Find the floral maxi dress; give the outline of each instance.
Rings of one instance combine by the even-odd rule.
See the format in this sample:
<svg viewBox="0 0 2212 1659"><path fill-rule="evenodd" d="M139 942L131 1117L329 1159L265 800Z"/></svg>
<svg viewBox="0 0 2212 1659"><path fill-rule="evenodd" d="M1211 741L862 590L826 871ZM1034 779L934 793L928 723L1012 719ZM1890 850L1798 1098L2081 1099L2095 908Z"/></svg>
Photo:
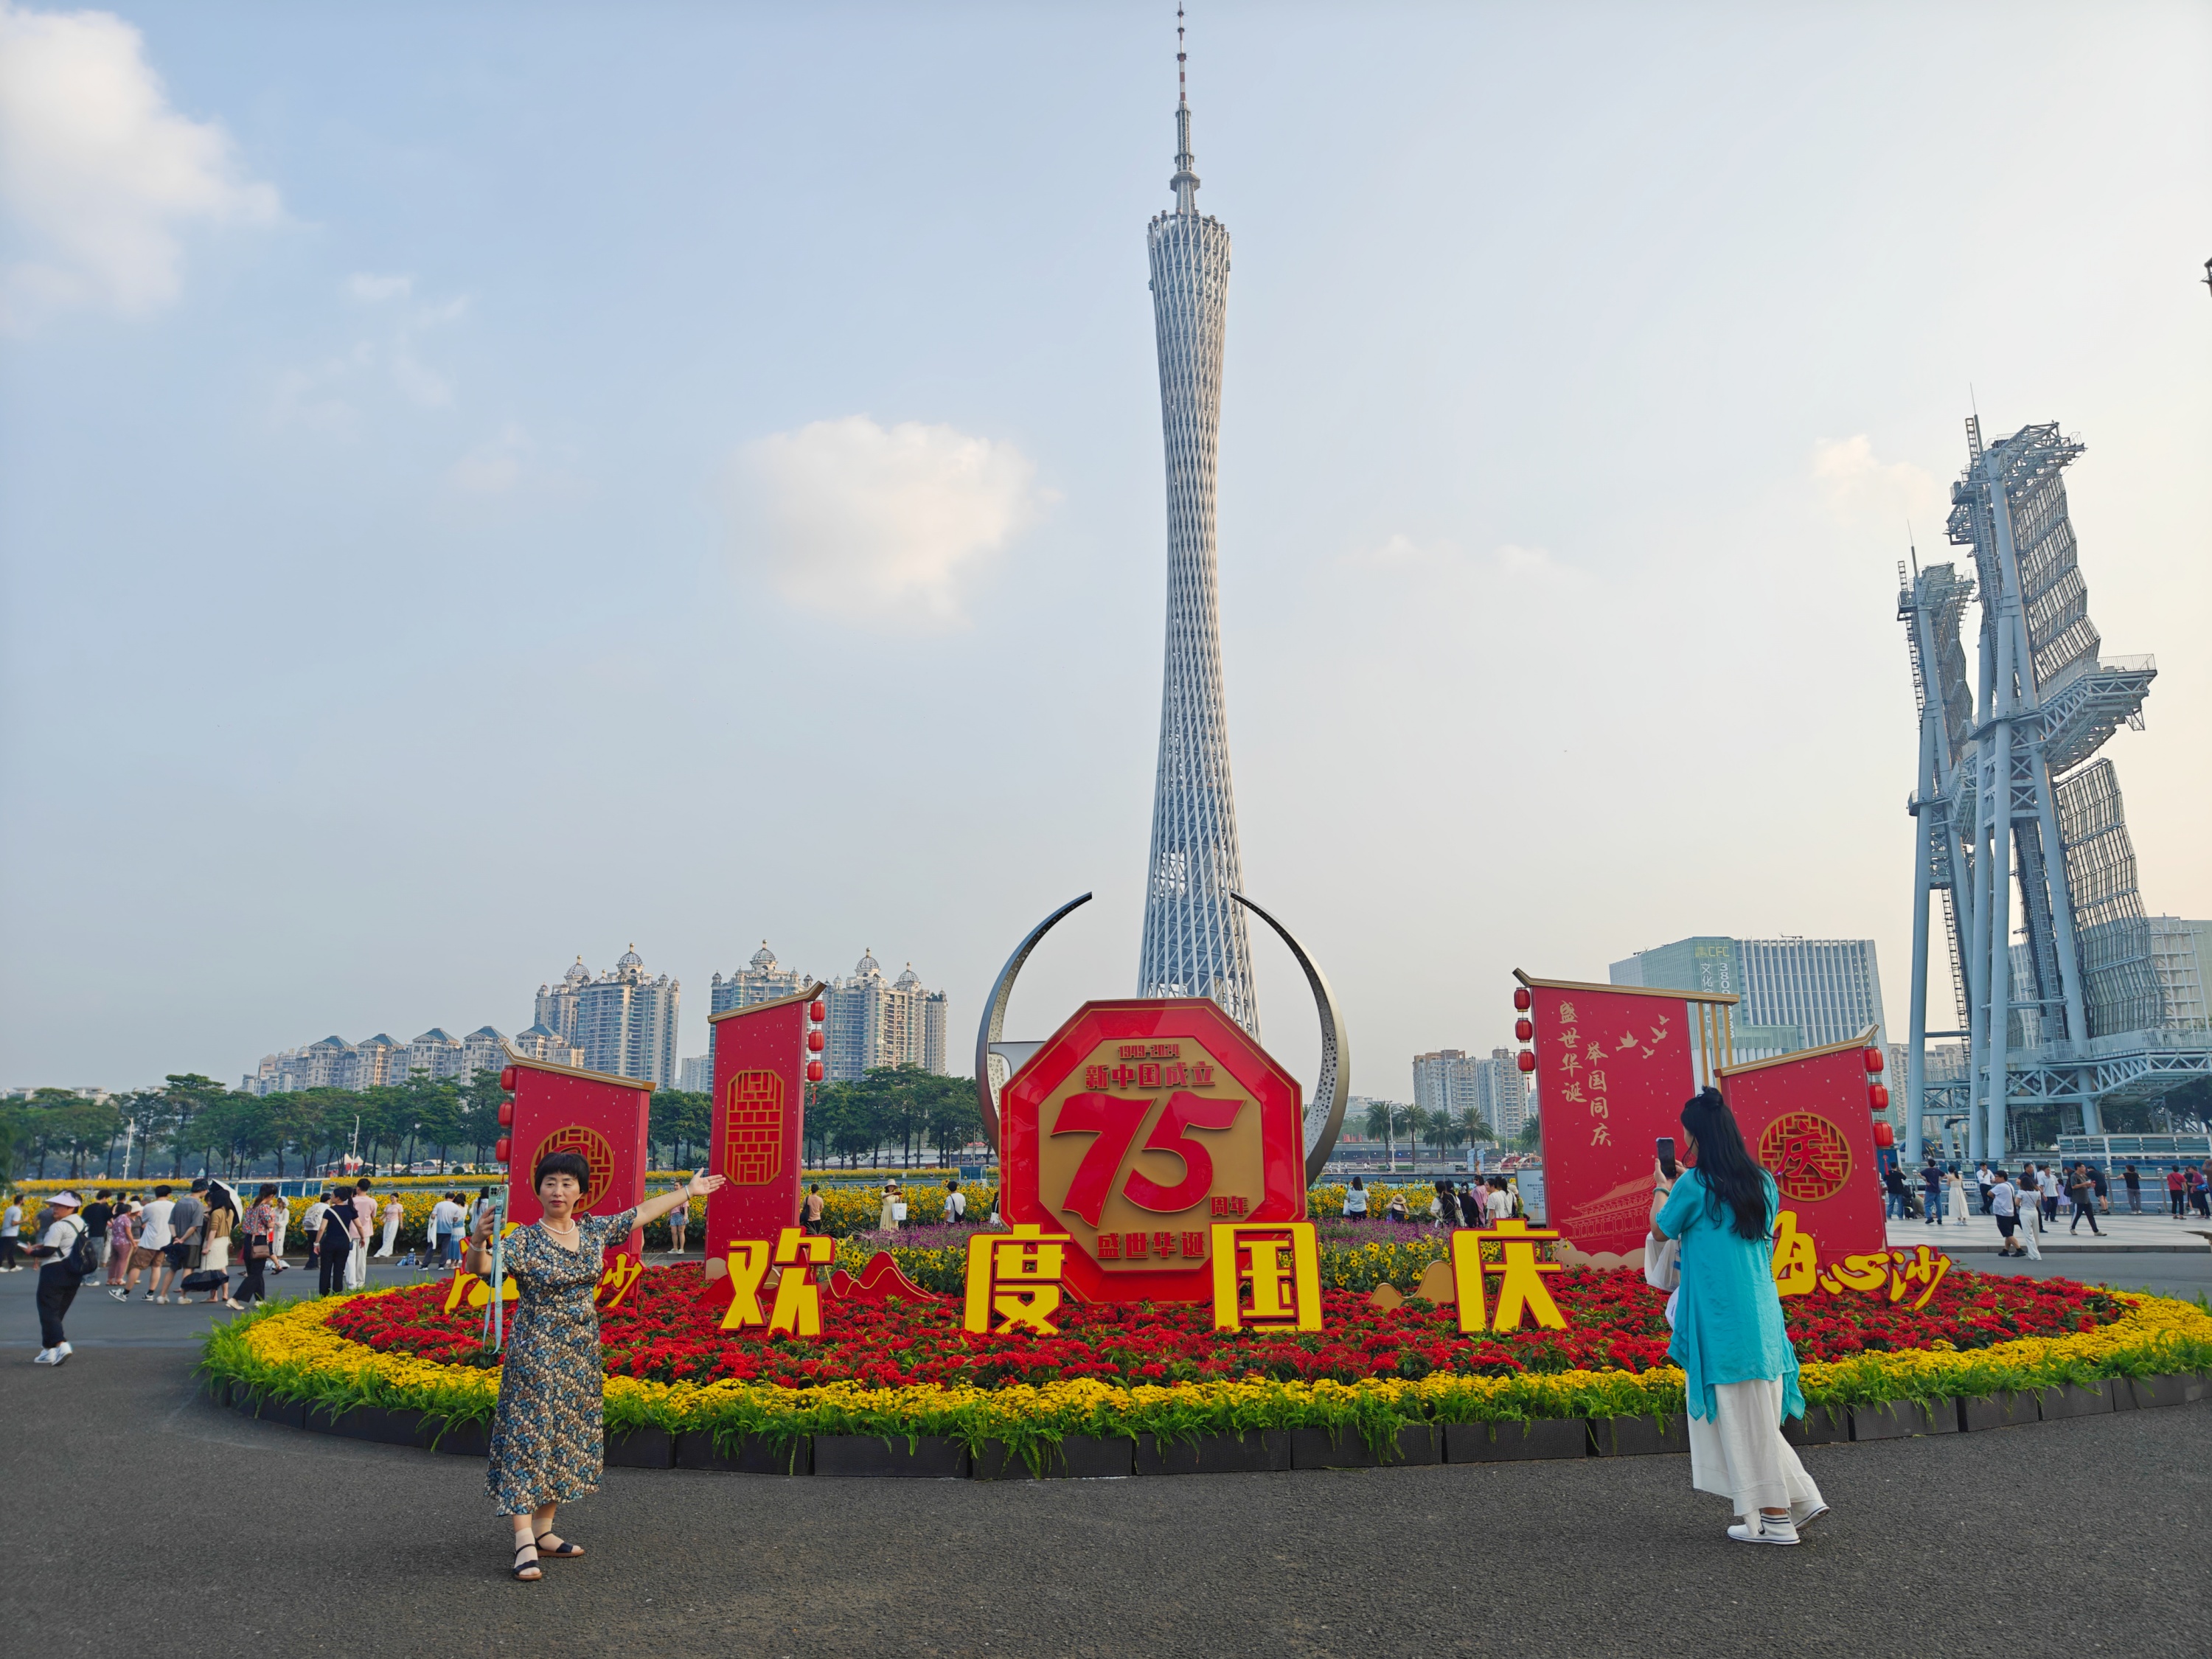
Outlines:
<svg viewBox="0 0 2212 1659"><path fill-rule="evenodd" d="M506 1343L490 1439L487 1489L502 1516L520 1514L596 1491L604 1461L604 1376L594 1295L605 1249L627 1238L636 1223L635 1208L605 1218L580 1216L580 1237L576 1250L562 1248L536 1224L517 1229L505 1241L505 1267L518 1284L520 1300Z"/></svg>

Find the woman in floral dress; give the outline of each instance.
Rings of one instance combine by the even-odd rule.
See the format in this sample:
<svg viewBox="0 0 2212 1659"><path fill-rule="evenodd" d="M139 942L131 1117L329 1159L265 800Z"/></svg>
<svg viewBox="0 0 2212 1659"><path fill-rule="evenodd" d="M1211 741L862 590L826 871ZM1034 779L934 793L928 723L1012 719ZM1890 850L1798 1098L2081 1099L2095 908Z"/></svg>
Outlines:
<svg viewBox="0 0 2212 1659"><path fill-rule="evenodd" d="M512 1576L528 1583L542 1577L539 1559L579 1558L584 1551L553 1533L558 1504L597 1489L604 1462L603 1370L594 1293L604 1268L603 1252L625 1241L633 1230L726 1184L720 1175L701 1176L640 1206L603 1218L585 1213L591 1171L586 1160L574 1152L555 1152L540 1160L532 1173L544 1216L538 1222L516 1229L506 1239L503 1266L517 1284L520 1297L507 1338L490 1441L487 1488L500 1515L512 1519L514 1547ZM489 1275L492 1216L481 1218L466 1266L473 1273Z"/></svg>

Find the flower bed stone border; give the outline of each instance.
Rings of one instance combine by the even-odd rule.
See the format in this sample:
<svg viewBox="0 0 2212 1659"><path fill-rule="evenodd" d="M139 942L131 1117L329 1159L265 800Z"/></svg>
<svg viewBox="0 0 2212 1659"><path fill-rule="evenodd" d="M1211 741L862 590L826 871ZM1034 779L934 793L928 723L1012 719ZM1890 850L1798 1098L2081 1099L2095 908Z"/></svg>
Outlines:
<svg viewBox="0 0 2212 1659"><path fill-rule="evenodd" d="M1378 1453L1358 1436L1317 1428L1258 1431L1175 1441L1148 1434L1121 1438L1070 1437L1048 1449L1038 1472L1003 1441L987 1441L974 1453L956 1439L931 1436L813 1435L780 1443L750 1436L720 1447L708 1432L643 1427L607 1435L608 1466L784 1476L963 1479L1097 1478L1274 1472L1665 1455L1687 1452L1687 1418L1670 1416L1409 1425ZM1792 1443L1810 1445L1966 1432L2202 1402L2212 1397L2212 1373L2182 1372L1973 1398L1814 1409L1785 1426ZM488 1454L488 1427L481 1422L451 1423L429 1413L359 1405L337 1411L258 1395L226 1379L207 1385L216 1401L247 1416L313 1432L479 1458Z"/></svg>

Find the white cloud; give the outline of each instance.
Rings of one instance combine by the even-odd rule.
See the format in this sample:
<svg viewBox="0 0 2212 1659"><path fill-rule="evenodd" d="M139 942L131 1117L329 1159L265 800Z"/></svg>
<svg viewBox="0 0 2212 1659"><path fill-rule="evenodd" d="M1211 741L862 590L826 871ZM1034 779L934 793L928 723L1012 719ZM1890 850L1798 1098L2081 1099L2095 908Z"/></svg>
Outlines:
<svg viewBox="0 0 2212 1659"><path fill-rule="evenodd" d="M313 364L288 370L277 381L273 410L278 422L339 434L351 433L358 419L354 400L368 394L380 373L408 401L423 409L441 409L453 403L454 392L451 378L425 363L416 351L418 335L457 321L468 309L467 296L417 306L392 317L385 340L359 339L349 349ZM357 274L346 283L346 292L371 304L412 296L412 277Z"/></svg>
<svg viewBox="0 0 2212 1659"><path fill-rule="evenodd" d="M503 495L518 483L532 447L529 436L519 425L508 423L497 437L473 448L449 470L448 480L453 488L465 494L483 495Z"/></svg>
<svg viewBox="0 0 2212 1659"><path fill-rule="evenodd" d="M1829 515L1845 528L1876 526L1900 532L1908 519L1917 526L1939 525L1948 514L1948 491L1924 470L1908 462L1882 463L1876 457L1869 438L1863 434L1838 441L1822 441L1814 446L1811 474Z"/></svg>
<svg viewBox="0 0 2212 1659"><path fill-rule="evenodd" d="M170 109L161 80L145 59L140 32L113 15L101 12L41 13L0 2L0 198L15 233L19 253L0 276L0 317L18 329L55 310L99 306L125 315L143 314L174 301L182 283L182 230L195 224L264 224L276 217L279 204L274 187L241 176L229 137L216 123L191 121Z"/></svg>
<svg viewBox="0 0 2212 1659"><path fill-rule="evenodd" d="M351 275L346 285L346 291L356 300L373 304L396 298L405 299L412 294L412 276L404 274L386 275L362 272Z"/></svg>
<svg viewBox="0 0 2212 1659"><path fill-rule="evenodd" d="M927 629L963 624L963 589L1054 498L1034 485L1035 465L1012 444L966 434L947 426L904 422L887 428L865 415L817 422L746 445L738 456L739 558L763 574L784 597L806 608L868 626L899 629Z"/></svg>

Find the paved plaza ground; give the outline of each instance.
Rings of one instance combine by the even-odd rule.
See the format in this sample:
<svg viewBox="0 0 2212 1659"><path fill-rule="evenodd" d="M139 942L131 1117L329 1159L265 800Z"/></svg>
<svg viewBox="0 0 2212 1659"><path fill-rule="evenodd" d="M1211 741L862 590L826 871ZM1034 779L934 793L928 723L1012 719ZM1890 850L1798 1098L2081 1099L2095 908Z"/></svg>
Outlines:
<svg viewBox="0 0 2212 1659"><path fill-rule="evenodd" d="M1728 1545L1720 1501L1691 1492L1684 1458L1035 1484L774 1479L618 1468L570 1514L588 1559L551 1566L538 1585L512 1584L477 1461L332 1438L247 1421L197 1395L190 1371L206 1312L80 1297L74 1359L57 1371L33 1366L32 1273L0 1279L0 1476L11 1499L0 1512L0 1615L21 1651L64 1656L155 1651L172 1659L263 1651L424 1656L642 1650L665 1655L1394 1655L1414 1650L1528 1656L2129 1655L2203 1657L2212 1641L2212 1403L1928 1440L1814 1449L1804 1455L1835 1509L1794 1552ZM2212 1258L2136 1255L2097 1262L2111 1283L2193 1296L2212 1281Z"/></svg>

